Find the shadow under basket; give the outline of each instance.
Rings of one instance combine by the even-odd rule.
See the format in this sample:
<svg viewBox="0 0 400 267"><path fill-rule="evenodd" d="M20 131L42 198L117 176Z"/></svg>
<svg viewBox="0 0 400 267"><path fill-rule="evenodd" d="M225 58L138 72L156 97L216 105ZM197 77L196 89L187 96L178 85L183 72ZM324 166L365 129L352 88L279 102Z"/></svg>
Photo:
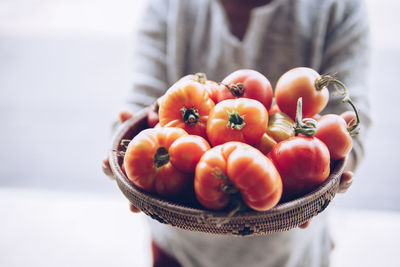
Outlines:
<svg viewBox="0 0 400 267"><path fill-rule="evenodd" d="M235 235L239 236L260 235L290 230L306 222L323 211L334 197L339 187L340 177L344 169L346 159L339 160L332 166L329 178L315 190L308 194L294 200L279 204L272 209L264 212L252 211L240 211L232 216L228 216L229 211L213 211L207 210L197 205L193 206L187 205L152 194L146 192L136 187L125 175L121 169L122 160L120 143L122 139L131 139L141 131L147 128L147 114L151 107L142 110L134 117L121 124L113 138L112 143L112 148L110 152L110 163L111 169L119 187L123 193L133 205L152 218L162 223L188 230L221 235Z"/></svg>

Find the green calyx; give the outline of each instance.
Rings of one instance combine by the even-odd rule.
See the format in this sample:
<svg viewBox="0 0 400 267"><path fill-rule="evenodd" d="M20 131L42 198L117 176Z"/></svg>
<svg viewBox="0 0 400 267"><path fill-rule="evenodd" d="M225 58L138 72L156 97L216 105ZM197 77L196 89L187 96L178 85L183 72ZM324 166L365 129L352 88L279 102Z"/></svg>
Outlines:
<svg viewBox="0 0 400 267"><path fill-rule="evenodd" d="M188 109L186 107L182 107L180 110L182 114L182 118L185 123L189 125L194 125L200 120L200 116L198 110L193 107Z"/></svg>
<svg viewBox="0 0 400 267"><path fill-rule="evenodd" d="M313 136L316 134L317 130L317 121L311 118L307 118L303 119L302 116L302 98L301 96L298 100L297 104L296 117L296 122L294 127L295 131L295 135L303 134L307 136Z"/></svg>
<svg viewBox="0 0 400 267"><path fill-rule="evenodd" d="M355 105L353 101L351 99L347 88L344 83L336 79L335 75L322 75L321 78L316 80L315 82L315 86L317 90L321 90L324 86L329 86L329 84L333 83L337 93L341 95L343 97L341 102L350 104L355 113L356 117L356 121L353 125L353 121L349 123L347 129L351 136L356 136L359 132L360 119L358 110ZM338 85L344 90L339 90Z"/></svg>
<svg viewBox="0 0 400 267"><path fill-rule="evenodd" d="M156 151L153 162L155 167L158 168L159 168L164 165L168 163L170 158L168 151L165 147L159 147Z"/></svg>
<svg viewBox="0 0 400 267"><path fill-rule="evenodd" d="M243 96L245 90L244 85L243 83L235 83L237 84L232 84L229 86L227 86L227 87L232 94L232 95L236 97L240 97Z"/></svg>
<svg viewBox="0 0 400 267"><path fill-rule="evenodd" d="M220 189L221 191L222 192L226 194L232 195L236 194L240 192L238 188L230 181L228 177L220 168L216 167L213 170L212 174L215 179L221 179L225 182L221 185Z"/></svg>
<svg viewBox="0 0 400 267"><path fill-rule="evenodd" d="M230 127L232 129L241 130L246 124L244 121L244 115L242 116L235 110L231 112L227 111L228 117L228 122L226 126L226 127Z"/></svg>
<svg viewBox="0 0 400 267"><path fill-rule="evenodd" d="M202 83L200 84L205 84L207 80L206 74L204 73L199 72L194 74L196 76L197 82Z"/></svg>

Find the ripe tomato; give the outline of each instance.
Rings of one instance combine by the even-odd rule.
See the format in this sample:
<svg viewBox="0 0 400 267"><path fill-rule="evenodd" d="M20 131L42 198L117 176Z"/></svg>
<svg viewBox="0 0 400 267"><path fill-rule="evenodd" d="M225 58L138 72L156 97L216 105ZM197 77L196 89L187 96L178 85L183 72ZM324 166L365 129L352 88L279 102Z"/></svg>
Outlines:
<svg viewBox="0 0 400 267"><path fill-rule="evenodd" d="M272 105L273 94L272 87L269 81L265 76L258 72L254 70L246 69L242 69L234 72L229 75L220 83L226 86L217 92L217 103L223 100L228 99L232 99L241 97L253 99L257 100L263 104L268 111Z"/></svg>
<svg viewBox="0 0 400 267"><path fill-rule="evenodd" d="M321 116L318 121L317 132L315 136L324 142L329 149L330 155L331 160L336 160L344 158L350 151L352 147L352 138L347 128L348 126L344 118L338 115L334 114L329 114Z"/></svg>
<svg viewBox="0 0 400 267"><path fill-rule="evenodd" d="M205 74L206 73L196 73L194 74L190 74L185 76L181 78L178 82L187 81L191 81L196 82L202 85L207 92L208 92L209 96L213 101L215 103L217 102L216 95L217 97L217 92L223 89L224 87L223 85L211 80L208 80Z"/></svg>
<svg viewBox="0 0 400 267"><path fill-rule="evenodd" d="M159 107L157 100L151 107L147 115L147 123L149 128L154 128L159 122L159 117L158 113Z"/></svg>
<svg viewBox="0 0 400 267"><path fill-rule="evenodd" d="M211 111L207 125L207 136L210 143L214 146L230 141L238 141L249 144L256 144L264 133L268 123L268 113L265 107L258 101L252 99L242 98L238 98L236 99L230 99L219 102Z"/></svg>
<svg viewBox="0 0 400 267"><path fill-rule="evenodd" d="M193 179L193 175L195 163L208 148L204 143L202 139L188 137L187 132L180 128L168 127L163 128L154 128L146 129L142 131L132 139L127 148L124 159L124 165L127 176L136 186L146 191L156 193L163 196L173 196L178 194L187 189L187 187ZM179 153L185 149L191 149L193 157L187 159L186 154ZM186 138L181 141L180 138Z"/></svg>
<svg viewBox="0 0 400 267"><path fill-rule="evenodd" d="M214 102L210 98L206 90L199 83L191 81L183 81L175 84L169 89L160 101L159 115L160 125L163 127L175 127L182 128L190 134L198 135L206 138L206 127L209 113L214 106Z"/></svg>
<svg viewBox="0 0 400 267"><path fill-rule="evenodd" d="M219 210L227 207L230 202L234 198L241 197L247 206L258 211L264 211L272 208L279 202L282 192L282 182L279 174L272 162L255 148L240 142L229 142L222 145L214 147L207 151L203 156L196 167L194 187L197 199L203 206L210 209Z"/></svg>
<svg viewBox="0 0 400 267"><path fill-rule="evenodd" d="M329 151L327 147L322 141L315 137L301 136L296 136L283 141L274 146L269 155L279 172L281 176L283 184L283 198L286 200L290 200L310 192L323 182L329 177L330 169L330 160Z"/></svg>
<svg viewBox="0 0 400 267"><path fill-rule="evenodd" d="M194 172L197 164L202 156L206 151L210 149L209 143L203 138L199 136L193 135L187 135L179 138L173 142L169 150L170 158L171 163L178 169L185 172Z"/></svg>
<svg viewBox="0 0 400 267"><path fill-rule="evenodd" d="M282 112L286 113L294 120L296 116L296 111L297 101L299 97L303 97L303 117L311 117L316 114L321 112L327 105L329 98L329 93L324 80L315 70L304 67L299 67L290 70L283 74L279 79L276 85L275 92L275 96L276 102Z"/></svg>

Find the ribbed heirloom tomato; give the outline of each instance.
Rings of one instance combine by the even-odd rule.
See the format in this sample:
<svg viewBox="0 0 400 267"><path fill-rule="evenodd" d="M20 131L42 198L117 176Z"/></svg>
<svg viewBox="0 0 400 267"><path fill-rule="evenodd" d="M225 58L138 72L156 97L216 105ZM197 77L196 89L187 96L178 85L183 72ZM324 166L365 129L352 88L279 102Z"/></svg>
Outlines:
<svg viewBox="0 0 400 267"><path fill-rule="evenodd" d="M159 114L159 122L162 127L178 127L183 129L190 134L198 135L206 138L206 127L209 113L214 106L214 102L210 98L208 93L200 83L188 80L175 83L171 88L170 87L160 101Z"/></svg>
<svg viewBox="0 0 400 267"><path fill-rule="evenodd" d="M232 99L241 97L246 98L254 99L260 102L269 110L271 106L273 97L273 92L272 87L268 79L262 74L254 70L248 69L240 69L228 75L221 83L224 87L216 92L216 98L217 102L228 99Z"/></svg>
<svg viewBox="0 0 400 267"><path fill-rule="evenodd" d="M226 208L235 199L241 197L246 205L252 209L259 211L265 211L270 209L278 203L281 197L282 191L282 182L279 174L272 162L255 148L240 142L229 142L212 148L205 153L200 160L196 168L194 185L197 199L203 206L209 209L218 210Z"/></svg>
<svg viewBox="0 0 400 267"><path fill-rule="evenodd" d="M236 99L232 99L224 100L215 105L215 107L211 110L207 126L207 136L212 146L215 146L230 141L238 141L252 145L258 142L263 134L264 134L268 124L268 113L266 109L259 101L245 98L238 98Z"/></svg>
<svg viewBox="0 0 400 267"><path fill-rule="evenodd" d="M215 104L217 101L217 93L225 87L221 84L211 80L208 80L206 75L205 73L197 72L199 73L191 74L187 75L181 78L178 82L187 81L191 81L196 82L202 85L204 89L208 92L209 96L213 101Z"/></svg>
<svg viewBox="0 0 400 267"><path fill-rule="evenodd" d="M164 196L174 196L186 190L188 185L193 181L193 175L195 168L203 153L209 149L209 145L205 139L198 136L189 135L183 129L172 127L160 128L144 129L130 141L124 156L124 165L127 176L136 186L146 191L158 194Z"/></svg>

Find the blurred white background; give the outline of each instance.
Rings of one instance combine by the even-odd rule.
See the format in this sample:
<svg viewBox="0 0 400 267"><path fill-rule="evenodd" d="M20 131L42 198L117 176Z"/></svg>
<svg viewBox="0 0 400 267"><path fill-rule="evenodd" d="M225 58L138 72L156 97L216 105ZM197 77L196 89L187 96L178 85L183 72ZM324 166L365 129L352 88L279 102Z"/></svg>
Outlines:
<svg viewBox="0 0 400 267"><path fill-rule="evenodd" d="M146 1L107 0L0 0L0 210L0 266L149 266L149 237L143 215L132 215L128 210L128 205L115 183L101 173L100 163L106 154L111 137L110 126L131 87L131 75L133 31ZM372 34L372 65L370 83L374 122L367 144L367 155L356 175L353 186L346 194L337 196L330 208L334 235L337 240L333 261L333 266L393 266L397 264L395 247L400 237L400 201L398 173L400 143L398 137L400 124L396 116L400 93L397 82L400 56L400 40L395 29L399 23L400 2L393 0L367 0Z"/></svg>

